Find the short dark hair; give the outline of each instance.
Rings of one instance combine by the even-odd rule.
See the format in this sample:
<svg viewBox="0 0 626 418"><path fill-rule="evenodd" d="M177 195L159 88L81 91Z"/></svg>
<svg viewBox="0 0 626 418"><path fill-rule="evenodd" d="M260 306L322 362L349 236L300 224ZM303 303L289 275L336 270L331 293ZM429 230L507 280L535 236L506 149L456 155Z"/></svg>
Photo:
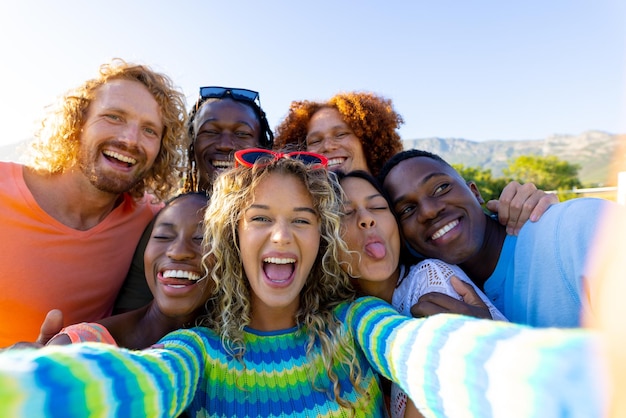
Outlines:
<svg viewBox="0 0 626 418"><path fill-rule="evenodd" d="M454 169L451 165L438 155L427 151L415 149L408 149L400 152L391 157L383 166L377 178L380 184L384 184L386 177L393 168L401 162L408 159L420 157L424 157L432 159L438 161L447 166Z"/></svg>

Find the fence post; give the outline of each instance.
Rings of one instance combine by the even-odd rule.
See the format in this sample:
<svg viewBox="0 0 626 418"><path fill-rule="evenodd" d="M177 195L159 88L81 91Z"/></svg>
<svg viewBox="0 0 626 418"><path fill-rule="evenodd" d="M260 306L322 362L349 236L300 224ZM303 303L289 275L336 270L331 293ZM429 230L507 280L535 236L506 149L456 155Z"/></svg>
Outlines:
<svg viewBox="0 0 626 418"><path fill-rule="evenodd" d="M626 171L622 171L618 173L617 174L617 202L621 205L626 205Z"/></svg>

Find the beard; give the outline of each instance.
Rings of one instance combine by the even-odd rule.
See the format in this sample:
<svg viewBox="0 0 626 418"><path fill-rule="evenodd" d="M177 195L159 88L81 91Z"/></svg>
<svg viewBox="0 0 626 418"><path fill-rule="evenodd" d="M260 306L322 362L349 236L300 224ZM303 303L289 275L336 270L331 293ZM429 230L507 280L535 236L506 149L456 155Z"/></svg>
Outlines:
<svg viewBox="0 0 626 418"><path fill-rule="evenodd" d="M91 151L81 148L78 155L78 165L80 170L95 188L103 192L118 195L130 191L145 178L148 170L139 168L145 165L145 156L140 152L134 152L133 155L137 162L134 166L138 169L128 172L118 171L110 167L98 163L102 155L102 150L106 144L103 145ZM116 144L118 149L126 149L126 147Z"/></svg>

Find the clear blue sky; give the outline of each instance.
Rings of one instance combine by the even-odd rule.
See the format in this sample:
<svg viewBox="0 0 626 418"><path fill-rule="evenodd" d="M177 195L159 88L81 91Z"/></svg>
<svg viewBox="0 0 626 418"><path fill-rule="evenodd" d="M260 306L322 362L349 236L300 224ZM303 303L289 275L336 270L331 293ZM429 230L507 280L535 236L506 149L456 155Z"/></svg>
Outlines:
<svg viewBox="0 0 626 418"><path fill-rule="evenodd" d="M273 128L284 116L292 100L325 99L342 90L372 90L393 100L396 110L406 119L401 131L404 140L436 136L475 139L542 139L553 134L577 134L593 129L626 134L626 2L619 0L527 0L523 1L481 0L312 1L112 0L104 1L64 0L6 0L0 6L0 51L1 63L0 146L30 137L45 107L67 89L96 74L97 66L114 57L147 64L168 74L193 103L200 85L221 85L258 90Z"/></svg>

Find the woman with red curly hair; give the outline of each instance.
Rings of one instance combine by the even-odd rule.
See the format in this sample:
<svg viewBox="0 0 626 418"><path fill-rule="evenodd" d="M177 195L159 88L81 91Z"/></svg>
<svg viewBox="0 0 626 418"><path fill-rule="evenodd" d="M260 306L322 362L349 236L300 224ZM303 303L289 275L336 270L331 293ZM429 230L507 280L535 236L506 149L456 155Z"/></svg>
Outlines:
<svg viewBox="0 0 626 418"><path fill-rule="evenodd" d="M325 155L329 160L329 169L336 171L340 170L346 172L357 170L364 170L376 175L386 160L403 149L402 141L397 130L404 121L400 115L394 110L391 101L369 92L339 93L326 102L302 101L293 101L286 119L276 129L275 148L283 148L295 143L299 148Z"/></svg>

